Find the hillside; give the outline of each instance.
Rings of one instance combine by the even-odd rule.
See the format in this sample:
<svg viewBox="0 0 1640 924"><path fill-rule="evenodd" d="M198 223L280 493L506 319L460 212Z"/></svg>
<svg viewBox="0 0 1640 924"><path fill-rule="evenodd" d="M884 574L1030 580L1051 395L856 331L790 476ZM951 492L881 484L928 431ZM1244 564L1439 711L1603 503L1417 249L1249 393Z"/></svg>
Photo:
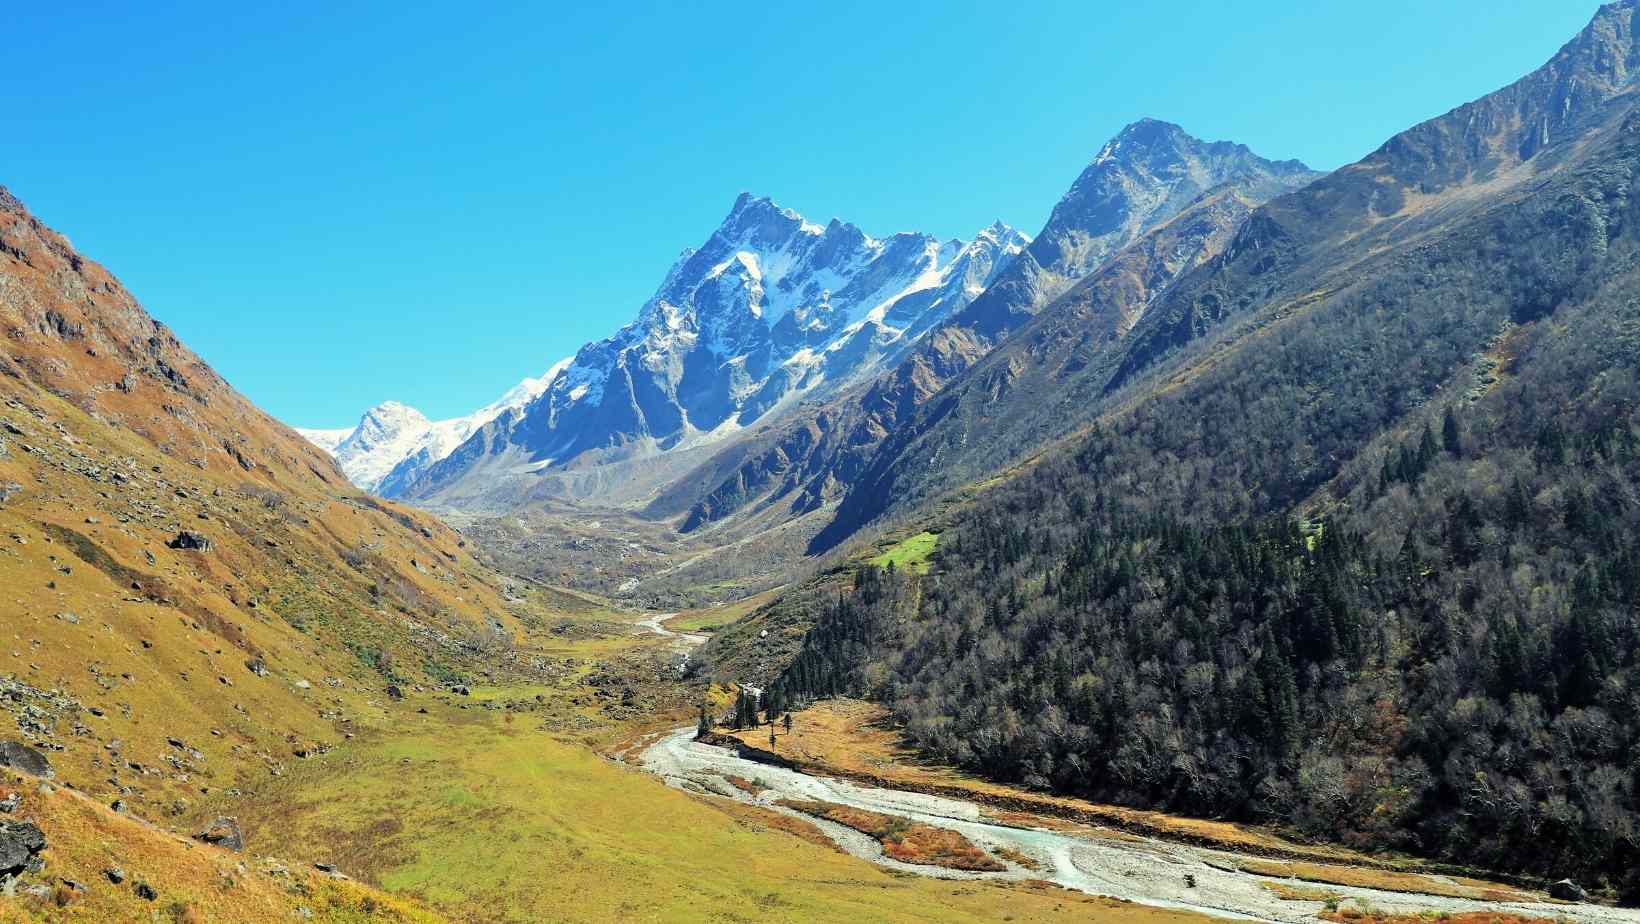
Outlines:
<svg viewBox="0 0 1640 924"><path fill-rule="evenodd" d="M306 919L364 924L433 924L450 920L411 900L389 896L373 888L301 863L291 863L272 857L253 858L165 830L97 804L81 794L21 773L0 770L0 788L17 796L8 823L37 826L44 840L50 884L30 882L0 903L0 921L132 921L150 919L188 921L283 922Z"/></svg>
<svg viewBox="0 0 1640 924"><path fill-rule="evenodd" d="M1640 129L1629 90L1634 3L1612 4L1543 68L1512 86L1399 135L1366 159L1254 210L1221 252L1174 281L1113 349L1100 350L1078 377L1093 426L1002 478L943 503L928 574L861 567L853 594L833 599L772 691L780 703L840 692L872 695L890 704L913 742L972 771L1131 804L1289 823L1309 835L1609 884L1634 899L1640 808L1632 772L1640 734L1631 548L1635 487L1632 312ZM877 480L876 503L941 484L912 463L994 425L976 403L905 442L920 449ZM1015 344L1053 343L1022 332Z"/></svg>
<svg viewBox="0 0 1640 924"><path fill-rule="evenodd" d="M540 666L512 657L512 640L531 611L496 574L474 562L459 535L429 516L370 499L351 487L328 456L251 405L148 314L110 274L32 216L14 196L0 193L0 322L7 332L0 373L0 570L8 632L0 673L9 737L39 748L79 792L143 817L183 825L198 822L196 802L214 793L248 788L344 741L359 709L383 709L389 684L439 686L455 680L536 676Z"/></svg>

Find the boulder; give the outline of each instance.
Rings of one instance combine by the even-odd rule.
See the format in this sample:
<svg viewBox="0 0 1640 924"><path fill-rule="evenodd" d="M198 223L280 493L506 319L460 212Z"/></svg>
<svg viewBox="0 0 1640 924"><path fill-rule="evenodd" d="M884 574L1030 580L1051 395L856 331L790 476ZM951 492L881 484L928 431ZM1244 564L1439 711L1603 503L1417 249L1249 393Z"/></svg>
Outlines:
<svg viewBox="0 0 1640 924"><path fill-rule="evenodd" d="M11 768L33 776L50 779L54 774L46 757L38 751L18 741L0 741L0 766Z"/></svg>
<svg viewBox="0 0 1640 924"><path fill-rule="evenodd" d="M134 884L134 892L141 899L152 902L157 900L158 896L157 891L145 881L139 881Z"/></svg>
<svg viewBox="0 0 1640 924"><path fill-rule="evenodd" d="M167 543L168 547L174 549L186 550L209 551L212 545L211 540L202 534L188 530L183 530L174 538Z"/></svg>
<svg viewBox="0 0 1640 924"><path fill-rule="evenodd" d="M1563 879L1551 884L1548 891L1550 896L1558 900L1579 902L1587 900L1587 891L1570 879Z"/></svg>
<svg viewBox="0 0 1640 924"><path fill-rule="evenodd" d="M401 688L395 684L389 684L386 688L385 692L390 699L397 700L401 700L405 697Z"/></svg>
<svg viewBox="0 0 1640 924"><path fill-rule="evenodd" d="M244 847L240 829L236 819L228 817L217 817L205 829L194 835L197 840L230 850L239 851Z"/></svg>
<svg viewBox="0 0 1640 924"><path fill-rule="evenodd" d="M46 848L46 839L40 828L32 822L0 821L0 878L15 876L27 871L36 871L43 866L38 854Z"/></svg>

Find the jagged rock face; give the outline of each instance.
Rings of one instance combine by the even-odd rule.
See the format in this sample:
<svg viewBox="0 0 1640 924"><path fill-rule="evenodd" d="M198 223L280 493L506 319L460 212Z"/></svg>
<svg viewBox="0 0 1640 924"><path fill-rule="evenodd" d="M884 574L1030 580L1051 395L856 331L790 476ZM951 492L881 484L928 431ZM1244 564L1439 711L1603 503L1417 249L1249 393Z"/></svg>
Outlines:
<svg viewBox="0 0 1640 924"><path fill-rule="evenodd" d="M1291 277L1295 286L1310 286L1335 265L1348 265L1364 253L1435 232L1564 166L1611 136L1632 104L1633 77L1640 63L1632 29L1636 0L1604 5L1585 28L1544 65L1510 85L1397 134L1370 155L1288 195L1276 197L1255 211L1216 260L1175 288L1134 330L1122 362L1109 380L1106 391L1127 385L1160 357L1235 314L1256 310L1277 281Z"/></svg>
<svg viewBox="0 0 1640 924"><path fill-rule="evenodd" d="M1217 252L1253 204L1310 182L1319 175L1295 161L1271 162L1234 143L1195 140L1176 125L1148 119L1129 125L1103 147L1056 206L1045 226L1022 255L998 273L982 294L923 339L894 366L835 407L793 423L781 437L751 448L738 466L711 459L712 477L689 479L716 485L689 505L683 523L686 532L736 513L759 498L788 499L792 513L805 513L854 490L857 481L870 476L877 448L916 417L932 396L947 394L941 390L1080 282L1096 279L1113 263L1118 264L1098 285L1108 293L1097 312L1077 323L1099 330L1099 344L1124 336L1153 296L1179 273ZM670 515L684 502L677 491L652 504L651 513ZM989 439L982 433L957 454L983 453Z"/></svg>
<svg viewBox="0 0 1640 924"><path fill-rule="evenodd" d="M609 339L584 346L537 399L513 414L502 414L403 491L404 496L427 499L463 480L499 477L494 467L480 464L504 456L517 474L699 445L769 418L801 397L826 393L862 379L901 355L919 337L971 301L1023 250L1029 239L999 222L980 232L972 242L940 241L926 234L903 233L879 240L838 219L822 228L764 198L741 195L722 224L699 249L684 252L634 322Z"/></svg>
<svg viewBox="0 0 1640 924"><path fill-rule="evenodd" d="M1491 179L1577 133L1585 116L1628 87L1640 64L1633 34L1634 2L1627 0L1602 6L1588 25L1547 63L1514 84L1398 134L1360 163L1339 173L1386 172L1416 195L1431 195L1455 185ZM1405 200L1399 195L1382 204L1399 204Z"/></svg>
<svg viewBox="0 0 1640 924"><path fill-rule="evenodd" d="M354 432L337 446L334 454L352 482L370 489L397 463L391 459L392 447L421 440L432 428L432 422L416 409L393 401L388 401L366 411Z"/></svg>
<svg viewBox="0 0 1640 924"><path fill-rule="evenodd" d="M384 495L452 505L506 506L506 498L528 496L530 476L581 470L684 449L698 449L754 424L768 425L803 399L824 399L908 359L921 367L908 376L916 396L896 393L875 401L901 405L926 395L1112 254L1213 188L1233 184L1257 200L1314 177L1301 163L1264 160L1236 143L1199 141L1169 123L1146 119L1122 130L1083 171L1034 242L999 222L965 244L908 232L877 240L841 220L820 227L766 199L743 195L703 246L683 253L635 321L609 339L587 345L546 384L540 398L461 434L462 440L418 444L398 432L430 433L425 420L373 435L365 424L333 450L355 483ZM962 331L914 354L919 343L960 314ZM397 469L379 465L385 444L397 447ZM335 434L314 433L321 446Z"/></svg>
<svg viewBox="0 0 1640 924"><path fill-rule="evenodd" d="M1032 445L1098 406L1099 398L1132 381L1161 357L1233 314L1259 307L1274 279L1311 279L1307 269L1354 261L1359 254L1443 226L1491 199L1468 192L1478 186L1498 195L1576 154L1583 138L1608 128L1607 102L1627 92L1640 61L1633 39L1634 0L1604 6L1591 23L1545 65L1513 84L1398 134L1361 161L1319 178L1295 162L1265 162L1238 145L1198 142L1167 123L1141 120L1110 141L1078 179L1026 252L982 295L855 402L850 435L818 440L802 432L742 467L689 511L690 527L731 515L779 478L775 492L797 492L800 511L842 495L837 514L820 542L837 542L886 509L1008 457L998 446ZM1018 432L1022 404L1041 405L1063 407L1053 425L1032 428L1029 440ZM1199 208L1213 188L1237 192L1210 209ZM1000 355L990 355L995 342L1011 336L1025 338ZM1183 206L1198 228L1168 227ZM1339 247L1357 256L1332 258Z"/></svg>
<svg viewBox="0 0 1640 924"><path fill-rule="evenodd" d="M1101 149L1053 209L1048 221L1021 258L968 310L969 323L980 335L993 338L1007 332L1079 280L1098 268L1110 255L1180 211L1208 190L1230 184L1254 200L1264 200L1319 176L1297 160L1271 161L1260 157L1242 145L1229 142L1203 142L1174 124L1146 118L1124 128Z"/></svg>

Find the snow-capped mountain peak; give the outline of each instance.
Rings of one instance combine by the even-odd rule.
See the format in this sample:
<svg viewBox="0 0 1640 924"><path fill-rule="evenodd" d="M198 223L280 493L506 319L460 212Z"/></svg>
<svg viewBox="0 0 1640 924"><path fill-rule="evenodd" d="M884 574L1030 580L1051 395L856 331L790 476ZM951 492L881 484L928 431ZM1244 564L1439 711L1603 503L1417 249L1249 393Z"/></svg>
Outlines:
<svg viewBox="0 0 1640 924"><path fill-rule="evenodd" d="M522 407L539 396L568 365L567 359L556 364L539 378L526 378L495 401L470 415L434 422L414 407L389 399L367 410L352 429L296 429L299 434L334 456L352 483L371 492L386 493L385 484L412 481L422 470L447 456L477 429L507 411Z"/></svg>
<svg viewBox="0 0 1640 924"><path fill-rule="evenodd" d="M604 461L687 446L750 426L803 397L863 380L973 298L1030 240L999 221L969 240L943 241L924 233L902 232L878 238L837 217L821 225L763 196L742 193L700 247L684 250L632 322L607 339L585 345L537 398L511 417L496 420L463 449L432 468L407 496L427 497L474 466L533 474L593 452Z"/></svg>
<svg viewBox="0 0 1640 924"><path fill-rule="evenodd" d="M386 496L426 497L477 464L530 475L594 452L603 461L700 444L754 424L801 398L861 381L970 301L1030 244L1030 239L999 220L964 242L904 231L878 238L839 218L819 225L763 196L741 193L717 228L697 248L685 248L632 322L467 417L435 422L402 403L386 402L368 411L352 431L301 431L312 441L332 452L355 484Z"/></svg>

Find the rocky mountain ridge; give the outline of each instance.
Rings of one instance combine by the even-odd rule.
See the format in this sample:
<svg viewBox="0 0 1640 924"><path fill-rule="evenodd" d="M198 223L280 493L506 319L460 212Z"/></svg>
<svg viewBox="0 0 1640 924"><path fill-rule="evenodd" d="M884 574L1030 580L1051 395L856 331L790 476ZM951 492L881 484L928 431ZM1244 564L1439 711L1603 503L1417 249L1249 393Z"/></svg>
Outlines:
<svg viewBox="0 0 1640 924"><path fill-rule="evenodd" d="M690 527L710 524L758 497L759 471L801 471L800 511L837 499L838 508L809 551L833 547L871 521L908 509L1019 459L1097 418L1110 405L1144 399L1143 377L1156 362L1192 345L1223 324L1274 300L1298 304L1354 283L1356 266L1368 256L1451 225L1559 169L1614 132L1613 108L1629 97L1636 55L1632 35L1633 3L1608 4L1546 64L1508 86L1399 133L1367 157L1325 176L1228 199L1207 196L1192 221L1217 214L1211 247L1159 274L1154 241L1108 259L1104 267L1045 302L1034 254L1054 251L1045 242L1069 239L1056 252L1074 254L1076 237L1045 229L1004 278L862 398L860 409L834 408L814 421L848 422L850 437L798 433L694 501L685 521ZM1135 123L1094 162L1148 137L1147 151L1174 146L1156 124ZM1018 330L995 354L986 330ZM1085 175L1066 200L1091 201ZM795 487L787 475L775 495Z"/></svg>
<svg viewBox="0 0 1640 924"><path fill-rule="evenodd" d="M901 438L904 427L949 384L1078 283L1103 278L1098 285L1122 291L1123 301L1106 309L1096 340L1102 343L1123 337L1150 300L1179 274L1219 252L1254 205L1276 193L1300 187L1320 175L1293 161L1269 161L1232 142L1202 142L1175 125L1147 118L1128 126L1106 144L1073 183L1027 251L970 305L924 339L904 359L861 390L803 416L756 444L726 450L658 499L650 510L656 516L682 515L685 531L764 509L777 519L808 514L853 493L859 480L870 475L880 445ZM833 545L864 522L853 516L821 541Z"/></svg>
<svg viewBox="0 0 1640 924"><path fill-rule="evenodd" d="M980 294L1029 242L1000 221L980 231L972 241L941 241L921 233L901 233L878 239L839 219L821 227L765 198L742 193L719 228L698 248L683 253L634 321L609 338L583 347L535 400L482 426L460 447L401 488L402 497L436 505L502 507L532 498L578 494L559 473L636 463L709 445L761 424L805 400L835 393L895 361L925 333Z"/></svg>

